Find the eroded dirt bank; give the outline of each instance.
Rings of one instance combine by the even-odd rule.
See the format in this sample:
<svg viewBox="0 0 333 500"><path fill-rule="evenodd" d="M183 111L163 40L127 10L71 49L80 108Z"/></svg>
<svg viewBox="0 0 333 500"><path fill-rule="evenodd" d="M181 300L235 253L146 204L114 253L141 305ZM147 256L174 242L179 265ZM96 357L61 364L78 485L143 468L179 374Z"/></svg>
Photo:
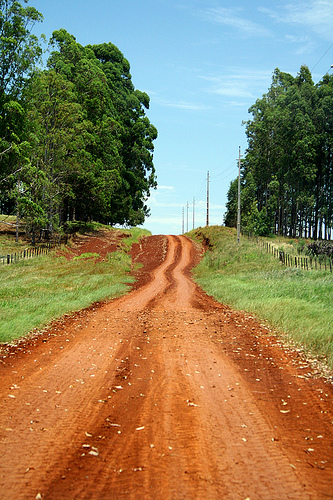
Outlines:
<svg viewBox="0 0 333 500"><path fill-rule="evenodd" d="M133 259L144 263L151 273L141 272L138 286L127 296L60 321L36 339L19 345L0 360L0 497L8 499L115 499L122 498L141 499L316 499L333 498L333 387L323 379L314 377L310 369L296 353L285 351L273 336L249 316L235 312L215 302L196 287L189 277L189 270L197 257L193 245L185 237L151 237L133 250Z"/></svg>

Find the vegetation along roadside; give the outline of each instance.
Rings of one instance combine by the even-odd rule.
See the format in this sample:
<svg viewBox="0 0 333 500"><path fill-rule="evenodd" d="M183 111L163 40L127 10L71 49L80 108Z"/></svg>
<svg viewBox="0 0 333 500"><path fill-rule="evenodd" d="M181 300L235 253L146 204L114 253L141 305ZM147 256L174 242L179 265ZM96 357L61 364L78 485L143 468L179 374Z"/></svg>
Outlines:
<svg viewBox="0 0 333 500"><path fill-rule="evenodd" d="M208 250L199 264L193 271L193 277L204 290L218 300L234 308L252 313L262 321L266 321L273 327L286 334L288 338L306 350L324 358L330 367L333 367L333 274L323 270L304 270L297 268L286 268L272 255L262 250L253 239L242 238L241 243L237 245L235 229L213 226L194 230L188 234L191 238L204 244Z"/></svg>
<svg viewBox="0 0 333 500"><path fill-rule="evenodd" d="M131 266L131 258L129 252L132 243L149 234L148 231L135 228L121 231L105 227L104 231L121 233L119 238L121 242L116 251L108 253L101 259L98 253L85 252L79 256L70 259L66 259L66 246L60 251L53 251L48 254L27 260L23 260L13 265L1 266L0 297L0 342L9 342L27 334L34 329L42 328L51 321L64 315L87 307L96 302L122 295L128 291L128 285L135 280L130 276Z"/></svg>

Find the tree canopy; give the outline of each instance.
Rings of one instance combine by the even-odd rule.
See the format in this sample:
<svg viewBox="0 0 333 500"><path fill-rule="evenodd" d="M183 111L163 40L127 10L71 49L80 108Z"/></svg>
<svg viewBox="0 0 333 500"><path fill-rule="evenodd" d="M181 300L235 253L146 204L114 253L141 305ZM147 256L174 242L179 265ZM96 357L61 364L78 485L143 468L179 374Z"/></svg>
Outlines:
<svg viewBox="0 0 333 500"><path fill-rule="evenodd" d="M242 227L252 233L261 235L278 234L295 237L331 238L333 219L333 146L332 142L333 112L333 76L326 75L316 86L307 66L302 66L296 77L276 69L273 75L272 84L267 93L255 102L249 110L253 117L245 123L248 142L248 147L242 164L241 181L241 197ZM228 202L225 223L234 226L234 216L233 189L228 193Z"/></svg>
<svg viewBox="0 0 333 500"><path fill-rule="evenodd" d="M34 23L42 20L42 15L32 7L23 8L21 1L0 1L0 199L2 213L15 212L24 218L33 234L39 229L44 228L52 232L55 228L68 222L93 220L108 224L137 225L143 223L149 212L146 202L151 190L157 186L153 157L154 147L153 142L157 137L157 131L146 116L146 111L149 107L149 95L134 88L129 63L119 49L111 43L82 46L64 28L54 32L50 41L50 53L46 68L36 67L42 52L39 41L30 33Z"/></svg>

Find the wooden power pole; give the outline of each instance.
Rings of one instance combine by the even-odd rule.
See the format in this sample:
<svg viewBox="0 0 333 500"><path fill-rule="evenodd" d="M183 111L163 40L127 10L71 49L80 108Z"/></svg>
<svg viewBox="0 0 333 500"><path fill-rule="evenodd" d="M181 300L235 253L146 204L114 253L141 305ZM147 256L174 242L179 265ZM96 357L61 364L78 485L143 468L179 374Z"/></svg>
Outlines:
<svg viewBox="0 0 333 500"><path fill-rule="evenodd" d="M209 226L209 170L207 173L207 211L206 222L206 226Z"/></svg>
<svg viewBox="0 0 333 500"><path fill-rule="evenodd" d="M239 145L239 150L238 169L238 200L237 219L237 242L239 245L240 241L240 235L241 219L241 215L240 196L240 176L241 156L241 148Z"/></svg>
<svg viewBox="0 0 333 500"><path fill-rule="evenodd" d="M195 197L193 197L193 231L195 227Z"/></svg>
<svg viewBox="0 0 333 500"><path fill-rule="evenodd" d="M187 209L187 227L186 231L187 233L189 229L188 225L188 223L189 217L188 219L189 215L189 204L187 201L187 207L186 205Z"/></svg>

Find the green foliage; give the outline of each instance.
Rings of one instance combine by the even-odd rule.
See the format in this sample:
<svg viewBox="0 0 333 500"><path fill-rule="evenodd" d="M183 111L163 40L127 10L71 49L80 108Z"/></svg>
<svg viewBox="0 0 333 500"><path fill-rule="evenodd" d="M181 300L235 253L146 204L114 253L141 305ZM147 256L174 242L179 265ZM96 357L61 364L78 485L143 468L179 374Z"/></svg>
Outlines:
<svg viewBox="0 0 333 500"><path fill-rule="evenodd" d="M75 256L73 260L77 260L94 258L99 258L100 255L98 253L94 253L89 252L85 253L84 253L79 256L76 257Z"/></svg>
<svg viewBox="0 0 333 500"><path fill-rule="evenodd" d="M131 79L129 63L117 47L110 43L82 46L76 42L75 37L63 29L54 32L50 41L51 52L46 70L38 71L35 64L42 52L37 40L29 31L43 17L32 7L23 8L19 2L12 0L0 1L0 54L2 63L0 71L0 210L5 213L15 213L25 219L33 240L36 231L43 228L52 233L55 227L70 222L95 220L107 224L138 225L143 223L149 211L145 203L152 188L157 187L153 160L154 142L158 132L145 115L145 110L149 108L149 96L135 89Z"/></svg>
<svg viewBox="0 0 333 500"><path fill-rule="evenodd" d="M75 181L72 200L68 200L67 218L71 218L71 211L75 211L75 217L83 219L93 218L105 223L134 225L142 224L149 211L144 203L150 192L150 188L156 187L155 171L153 164L153 141L157 136L157 131L150 123L143 110L149 106L149 98L146 94L134 89L129 71L129 64L117 47L110 43L85 47L79 46L74 37L63 30L52 33L51 45L58 50L52 52L48 64L49 68L59 73L74 85L77 99L85 115L90 133L90 142L85 148L85 155L77 161L78 170L75 174Z"/></svg>
<svg viewBox="0 0 333 500"><path fill-rule="evenodd" d="M241 238L241 244L237 246L235 230L215 226L197 230L189 235L200 241L209 241L211 247L193 273L195 279L204 290L218 300L232 307L249 312L278 329L281 333L307 349L326 357L330 365L333 366L333 341L332 337L333 317L332 297L333 293L333 277L331 273L316 271L304 271L293 268L285 268L271 255L261 251L257 244L246 238ZM287 240L289 246L291 241Z"/></svg>
<svg viewBox="0 0 333 500"><path fill-rule="evenodd" d="M315 86L308 67L302 66L299 73L295 78L276 69L273 75L272 84L268 92L255 102L249 110L254 117L246 123L246 131L248 139L248 148L242 164L241 200L242 212L242 225L247 231L257 235L280 234L286 236L324 238L329 237L333 224L333 198L332 194L333 178L332 160L333 102L333 77L327 75ZM229 192L225 222L230 226L234 226L234 192ZM326 233L321 230L324 224Z"/></svg>
<svg viewBox="0 0 333 500"><path fill-rule="evenodd" d="M19 1L13 0L0 0L0 59L1 63L0 68L0 100L4 94L9 94L17 96L21 90L28 72L32 67L35 61L40 57L42 52L37 39L31 32L32 27L36 22L40 22L43 18L42 14L32 7L28 7L24 8ZM27 0L23 0L23 3L27 3Z"/></svg>
<svg viewBox="0 0 333 500"><path fill-rule="evenodd" d="M26 158L22 155L21 147L25 140L25 112L22 100L22 92L30 76L35 64L40 58L42 51L37 39L31 32L35 23L42 20L42 15L32 7L23 7L21 2L13 0L0 0L0 128L0 211L11 212L15 205L10 193L17 180L15 175ZM23 0L24 4L28 0Z"/></svg>

